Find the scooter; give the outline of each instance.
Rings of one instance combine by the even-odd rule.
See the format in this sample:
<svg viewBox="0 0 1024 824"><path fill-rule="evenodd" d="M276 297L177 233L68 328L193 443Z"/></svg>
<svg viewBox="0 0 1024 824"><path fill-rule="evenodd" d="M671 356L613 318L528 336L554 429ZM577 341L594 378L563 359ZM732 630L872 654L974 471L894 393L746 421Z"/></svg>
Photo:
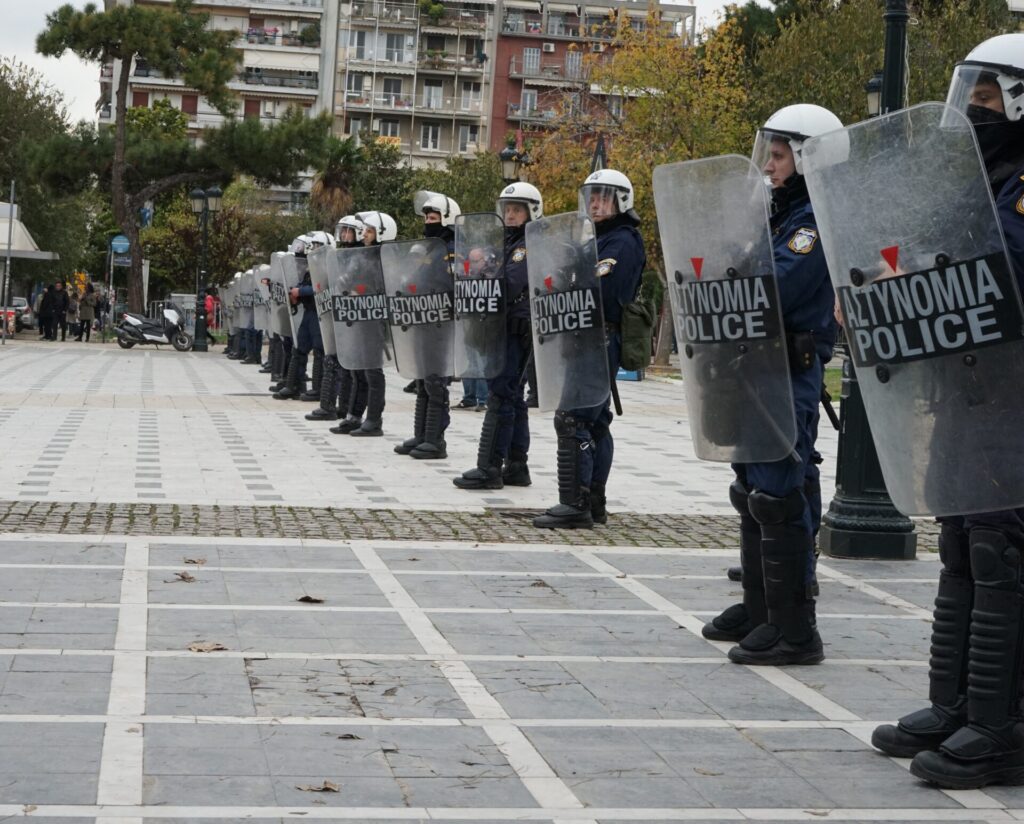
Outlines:
<svg viewBox="0 0 1024 824"><path fill-rule="evenodd" d="M151 319L141 314L131 313L124 313L120 322L115 328L118 345L124 349L129 349L137 344L144 345L171 345L178 351L190 351L193 346L193 337L185 331L184 320L184 313L175 303L168 303L164 306L162 319Z"/></svg>

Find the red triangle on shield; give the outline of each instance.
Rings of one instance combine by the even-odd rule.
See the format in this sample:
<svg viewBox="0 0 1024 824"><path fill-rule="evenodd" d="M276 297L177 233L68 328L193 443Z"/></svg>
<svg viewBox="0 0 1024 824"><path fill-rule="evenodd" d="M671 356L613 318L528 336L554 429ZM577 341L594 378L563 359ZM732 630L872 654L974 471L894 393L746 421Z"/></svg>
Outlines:
<svg viewBox="0 0 1024 824"><path fill-rule="evenodd" d="M690 259L697 279L700 280L702 274L703 260L705 260L701 257L692 257Z"/></svg>
<svg viewBox="0 0 1024 824"><path fill-rule="evenodd" d="M360 285L356 285L355 290L359 295L365 294L366 290L366 286L362 284L358 284Z"/></svg>
<svg viewBox="0 0 1024 824"><path fill-rule="evenodd" d="M880 253L891 269L895 272L897 269L899 248L898 244L890 247L883 248Z"/></svg>
<svg viewBox="0 0 1024 824"><path fill-rule="evenodd" d="M415 294L417 290L416 284L410 284L408 288L409 288L410 293Z"/></svg>
<svg viewBox="0 0 1024 824"><path fill-rule="evenodd" d="M553 276L548 276L544 278L544 283L549 292L553 290Z"/></svg>

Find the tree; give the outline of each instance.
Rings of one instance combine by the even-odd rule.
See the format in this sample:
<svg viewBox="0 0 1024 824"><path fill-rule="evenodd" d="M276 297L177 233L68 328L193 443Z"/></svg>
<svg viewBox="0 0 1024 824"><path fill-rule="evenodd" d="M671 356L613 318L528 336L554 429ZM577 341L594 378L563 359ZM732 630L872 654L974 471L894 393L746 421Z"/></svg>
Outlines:
<svg viewBox="0 0 1024 824"><path fill-rule="evenodd" d="M62 96L33 69L9 59L0 59L0 200L8 200L10 180L17 180L16 195L21 217L42 250L56 252L61 257L57 267L68 273L80 265L87 244L88 226L94 211L87 198L76 196L57 198L50 195L35 177L28 172L29 156L34 146L64 132L67 127L67 116ZM55 264L30 261L18 261L16 273L27 278L53 277Z"/></svg>
<svg viewBox="0 0 1024 824"><path fill-rule="evenodd" d="M313 213L319 224L332 231L338 220L350 211L352 204L352 182L360 154L352 138L341 139L329 137L325 151L323 160L313 182L310 194L310 202Z"/></svg>
<svg viewBox="0 0 1024 824"><path fill-rule="evenodd" d="M177 188L229 181L235 173L250 173L258 182L282 185L293 184L299 174L321 157L331 117L307 118L295 109L274 126L264 130L257 121L228 119L222 128L205 131L199 147L172 133L145 137L146 129L128 129L127 85L133 62L139 58L168 76L180 77L226 116L232 114L235 104L228 85L237 73L242 54L230 45L236 33L206 28L210 15L192 12L192 0L175 0L169 8L117 5L101 13L90 3L81 12L68 4L47 16L47 29L36 39L39 53L59 57L68 49L86 60L104 62L119 61L113 133L82 124L71 134L50 141L35 154L36 167L57 189L82 190L95 180L110 192L113 217L130 241L132 259L128 295L131 308L142 309L142 258L139 213L146 202Z"/></svg>

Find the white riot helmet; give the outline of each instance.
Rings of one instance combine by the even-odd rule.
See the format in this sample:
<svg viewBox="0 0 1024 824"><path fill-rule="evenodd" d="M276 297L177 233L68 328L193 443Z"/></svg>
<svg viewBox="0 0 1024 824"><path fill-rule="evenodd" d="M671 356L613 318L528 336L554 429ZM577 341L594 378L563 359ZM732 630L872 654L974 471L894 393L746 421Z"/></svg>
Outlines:
<svg viewBox="0 0 1024 824"><path fill-rule="evenodd" d="M973 49L964 60L955 67L946 102L948 106L968 115L970 105L993 110L981 98L986 95L986 85L997 99L1001 97L1002 108L1007 120L1018 121L1024 113L1024 33L1012 33L997 36L984 41Z"/></svg>
<svg viewBox="0 0 1024 824"><path fill-rule="evenodd" d="M453 227L457 217L461 214L461 210L457 202L443 194L424 190L414 193L414 207L417 214L424 216L429 211L438 212L441 216L441 225L445 227Z"/></svg>
<svg viewBox="0 0 1024 824"><path fill-rule="evenodd" d="M752 161L760 171L767 164L770 154L771 143L776 140L782 140L788 143L793 152L796 173L803 175L802 150L804 142L810 138L844 128L838 116L823 107L812 104L795 104L783 108L775 112L758 131L755 140Z"/></svg>
<svg viewBox="0 0 1024 824"><path fill-rule="evenodd" d="M298 256L305 256L313 250L322 246L327 246L334 247L334 240L332 236L325 231L315 230L296 237L289 246L288 251Z"/></svg>
<svg viewBox="0 0 1024 824"><path fill-rule="evenodd" d="M386 213L377 211L358 212L355 217L367 227L373 228L376 233L376 241L379 243L396 240L398 232L397 224L393 217Z"/></svg>
<svg viewBox="0 0 1024 824"><path fill-rule="evenodd" d="M503 189L497 201L497 211L499 216L504 218L504 209L507 204L516 203L526 206L529 213L529 220L536 220L543 217L543 201L540 191L533 185L526 182L515 182Z"/></svg>
<svg viewBox="0 0 1024 824"><path fill-rule="evenodd" d="M364 224L355 215L346 215L339 220L335 228L334 237L336 243L341 243L341 234L343 229L351 229L354 233L354 242L362 242L362 237Z"/></svg>
<svg viewBox="0 0 1024 824"><path fill-rule="evenodd" d="M632 210L634 201L633 187L628 177L619 171L612 169L603 169L594 172L588 176L579 190L579 212L584 215L590 215L590 202L592 197L596 195L613 197L619 214L624 214Z"/></svg>

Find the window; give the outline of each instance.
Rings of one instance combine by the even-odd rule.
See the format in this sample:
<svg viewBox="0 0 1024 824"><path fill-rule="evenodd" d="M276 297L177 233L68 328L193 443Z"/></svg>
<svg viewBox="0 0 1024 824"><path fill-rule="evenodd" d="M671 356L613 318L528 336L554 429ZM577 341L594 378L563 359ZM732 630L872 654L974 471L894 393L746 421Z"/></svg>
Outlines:
<svg viewBox="0 0 1024 824"><path fill-rule="evenodd" d="M465 153L471 149L474 149L479 142L479 126L474 124L465 124L459 126L459 153Z"/></svg>
<svg viewBox="0 0 1024 824"><path fill-rule="evenodd" d="M537 107L537 94L536 90L530 90L524 89L521 96L520 111L524 116L535 112Z"/></svg>
<svg viewBox="0 0 1024 824"><path fill-rule="evenodd" d="M350 58L361 60L366 59L366 31L361 31L351 30L349 42L350 50Z"/></svg>
<svg viewBox="0 0 1024 824"><path fill-rule="evenodd" d="M424 83L424 91L423 106L430 109L440 109L443 105L443 81L428 79Z"/></svg>
<svg viewBox="0 0 1024 824"><path fill-rule="evenodd" d="M529 74L540 74L541 50L537 48L523 48L523 59L524 73Z"/></svg>
<svg viewBox="0 0 1024 824"><path fill-rule="evenodd" d="M181 100L181 111L186 114L197 115L198 95L192 94L183 94Z"/></svg>
<svg viewBox="0 0 1024 824"><path fill-rule="evenodd" d="M149 106L149 92L133 92L132 99L132 107L136 108Z"/></svg>
<svg viewBox="0 0 1024 824"><path fill-rule="evenodd" d="M464 42L464 56L468 59L476 59L479 54L483 51L483 40L479 38L467 38Z"/></svg>
<svg viewBox="0 0 1024 824"><path fill-rule="evenodd" d="M383 101L385 105L394 106L399 103L402 93L402 80L399 78L385 78L383 81Z"/></svg>
<svg viewBox="0 0 1024 824"><path fill-rule="evenodd" d="M386 51L385 60L393 62L405 62L404 41L404 35L400 34L386 34Z"/></svg>
<svg viewBox="0 0 1024 824"><path fill-rule="evenodd" d="M578 50L565 52L565 73L567 78L574 79L579 79L582 75L582 52Z"/></svg>
<svg viewBox="0 0 1024 824"><path fill-rule="evenodd" d="M440 147L440 124L426 122L421 125L421 148L425 150L438 150Z"/></svg>
<svg viewBox="0 0 1024 824"><path fill-rule="evenodd" d="M360 103L365 102L364 93L364 86L367 75L356 73L349 73L346 79L346 102L353 103Z"/></svg>
<svg viewBox="0 0 1024 824"><path fill-rule="evenodd" d="M428 35L426 39L426 51L436 51L440 52L446 50L446 39L444 35Z"/></svg>
<svg viewBox="0 0 1024 824"><path fill-rule="evenodd" d="M400 121L393 119L380 119L379 133L381 136L388 137L399 137Z"/></svg>
<svg viewBox="0 0 1024 824"><path fill-rule="evenodd" d="M623 111L623 105L622 96L614 95L608 98L608 109L611 115L617 119L621 119Z"/></svg>
<svg viewBox="0 0 1024 824"><path fill-rule="evenodd" d="M244 117L247 119L254 118L259 119L260 115L260 99L246 98L244 101Z"/></svg>
<svg viewBox="0 0 1024 824"><path fill-rule="evenodd" d="M482 95L482 90L481 83L477 82L463 82L460 108L464 111L479 111L481 107Z"/></svg>
<svg viewBox="0 0 1024 824"><path fill-rule="evenodd" d="M353 117L348 120L347 134L351 135L356 146L361 145L361 135L365 128L364 122L362 118Z"/></svg>

